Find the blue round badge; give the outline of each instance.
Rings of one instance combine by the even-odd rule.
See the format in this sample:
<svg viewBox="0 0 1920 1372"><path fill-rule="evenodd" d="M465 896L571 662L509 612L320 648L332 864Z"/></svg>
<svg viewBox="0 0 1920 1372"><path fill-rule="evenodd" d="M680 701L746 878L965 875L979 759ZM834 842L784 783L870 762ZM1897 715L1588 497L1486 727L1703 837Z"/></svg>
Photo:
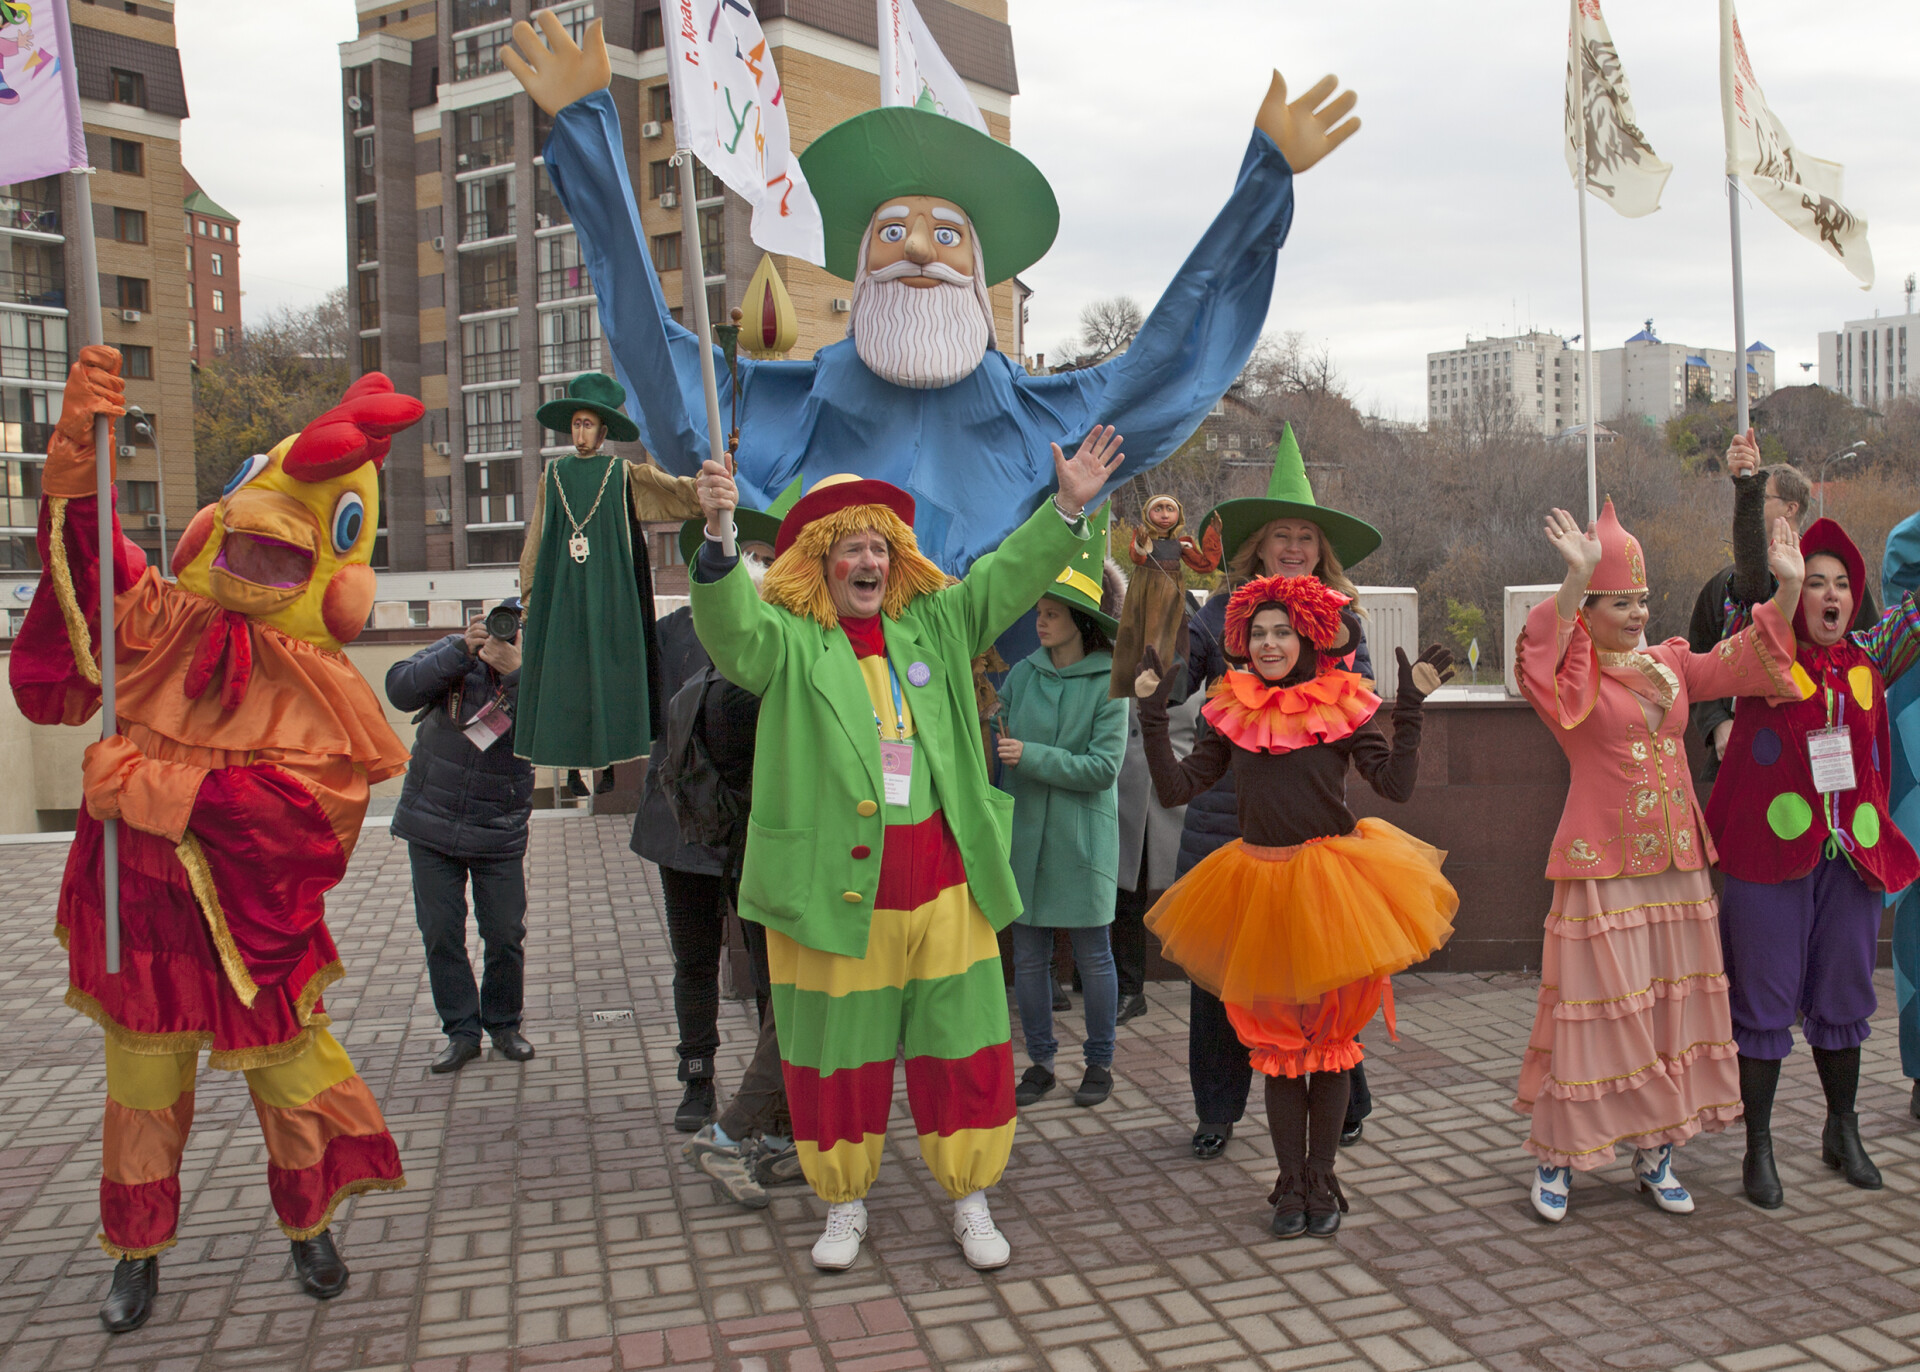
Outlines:
<svg viewBox="0 0 1920 1372"><path fill-rule="evenodd" d="M930 668L925 662L914 662L908 667L907 678L910 684L916 687L925 687L930 682L932 673Z"/></svg>

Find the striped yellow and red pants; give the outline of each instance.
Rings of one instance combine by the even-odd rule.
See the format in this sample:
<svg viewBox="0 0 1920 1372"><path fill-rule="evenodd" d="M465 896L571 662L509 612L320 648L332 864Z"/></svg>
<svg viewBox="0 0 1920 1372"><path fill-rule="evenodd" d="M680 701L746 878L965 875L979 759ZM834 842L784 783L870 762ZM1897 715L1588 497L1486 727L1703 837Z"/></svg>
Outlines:
<svg viewBox="0 0 1920 1372"><path fill-rule="evenodd" d="M267 1148L269 1194L282 1230L292 1239L310 1238L327 1229L337 1204L356 1192L404 1186L398 1151L375 1101L342 1048L324 1027L314 1027L306 1050L285 1063L246 1069L245 1074ZM104 1118L101 1199L103 1248L114 1257L148 1257L174 1244L181 1199L178 1172L192 1123L198 1052L138 1054L107 1039L105 1047L108 1098Z"/></svg>
<svg viewBox="0 0 1920 1372"><path fill-rule="evenodd" d="M940 811L918 824L888 825L866 956L859 959L806 948L775 930L768 933L775 1020L798 1154L807 1179L819 1196L835 1204L864 1197L879 1171L892 1099L896 1055L904 1048L908 1099L924 1159L935 1178L954 1199L997 1183L1009 1157L1016 1118L1007 998L995 933L971 895L961 855Z"/></svg>

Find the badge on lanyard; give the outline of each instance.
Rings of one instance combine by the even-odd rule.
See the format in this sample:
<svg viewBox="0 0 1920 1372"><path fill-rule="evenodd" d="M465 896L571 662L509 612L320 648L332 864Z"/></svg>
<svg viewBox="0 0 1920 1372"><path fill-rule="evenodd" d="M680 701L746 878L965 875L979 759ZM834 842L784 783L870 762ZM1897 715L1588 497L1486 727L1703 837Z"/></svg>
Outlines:
<svg viewBox="0 0 1920 1372"><path fill-rule="evenodd" d="M461 732L481 751L487 750L512 727L513 721L511 716L503 706L499 697L487 703Z"/></svg>
<svg viewBox="0 0 1920 1372"><path fill-rule="evenodd" d="M903 695L890 659L887 666L893 702L895 739L885 738L884 727L876 711L874 718L877 732L881 735L880 743L883 777L883 791L885 802L890 806L907 807L911 802L914 744L904 738L905 715Z"/></svg>
<svg viewBox="0 0 1920 1372"><path fill-rule="evenodd" d="M1849 730L1845 727L1832 727L1808 732L1807 742L1812 779L1816 792L1823 795L1852 790L1857 786Z"/></svg>

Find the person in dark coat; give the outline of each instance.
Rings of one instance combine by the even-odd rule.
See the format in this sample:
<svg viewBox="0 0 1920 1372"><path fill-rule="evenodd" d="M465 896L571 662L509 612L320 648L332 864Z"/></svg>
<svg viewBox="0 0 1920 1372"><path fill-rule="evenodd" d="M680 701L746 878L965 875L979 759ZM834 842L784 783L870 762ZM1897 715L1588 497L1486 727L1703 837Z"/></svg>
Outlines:
<svg viewBox="0 0 1920 1372"><path fill-rule="evenodd" d="M425 944L431 992L449 1043L430 1066L434 1073L454 1072L479 1055L483 1029L503 1058L526 1062L536 1051L520 1031L523 1007L526 888L523 864L534 783L533 764L515 756L513 730L521 661L518 632L511 641L491 636L485 618L476 618L462 634L449 635L388 670L387 697L397 709L417 711L418 732L391 832L408 843L418 924ZM472 881L474 916L485 948L482 983L477 987L466 949L467 882ZM517 597L501 604L518 612Z"/></svg>

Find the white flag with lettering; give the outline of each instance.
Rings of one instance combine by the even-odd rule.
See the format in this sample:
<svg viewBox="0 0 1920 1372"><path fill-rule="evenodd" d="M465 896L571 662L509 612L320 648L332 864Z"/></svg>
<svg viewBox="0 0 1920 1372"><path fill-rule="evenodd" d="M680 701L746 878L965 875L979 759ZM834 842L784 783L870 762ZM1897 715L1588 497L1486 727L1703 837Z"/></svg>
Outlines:
<svg viewBox="0 0 1920 1372"><path fill-rule="evenodd" d="M1731 0L1721 0L1721 89L1727 153L1726 171L1738 177L1759 200L1801 234L1841 261L1866 289L1871 287L1875 274L1867 236L1868 222L1842 203L1844 169L1839 163L1813 157L1798 150L1783 123L1773 114L1753 73Z"/></svg>
<svg viewBox="0 0 1920 1372"><path fill-rule="evenodd" d="M1566 159L1570 174L1578 181L1584 146L1586 188L1625 217L1640 217L1658 209L1660 196L1672 166L1657 157L1636 122L1624 68L1600 10L1599 0L1573 0L1565 106Z"/></svg>
<svg viewBox="0 0 1920 1372"><path fill-rule="evenodd" d="M710 12L705 0L668 0L663 14L677 141L753 208L750 230L753 241L767 251L797 256L816 264L824 263L824 234L820 211L791 146L783 90L760 22L744 0L713 0Z"/></svg>
<svg viewBox="0 0 1920 1372"><path fill-rule="evenodd" d="M984 133L988 132L985 121L962 80L941 51L912 0L877 0L882 106L917 106L970 124Z"/></svg>
<svg viewBox="0 0 1920 1372"><path fill-rule="evenodd" d="M89 166L71 55L61 51L68 27L66 0L53 0L30 7L19 3L0 5L0 187ZM16 222L25 211L0 209L8 227L45 228L47 223Z"/></svg>

